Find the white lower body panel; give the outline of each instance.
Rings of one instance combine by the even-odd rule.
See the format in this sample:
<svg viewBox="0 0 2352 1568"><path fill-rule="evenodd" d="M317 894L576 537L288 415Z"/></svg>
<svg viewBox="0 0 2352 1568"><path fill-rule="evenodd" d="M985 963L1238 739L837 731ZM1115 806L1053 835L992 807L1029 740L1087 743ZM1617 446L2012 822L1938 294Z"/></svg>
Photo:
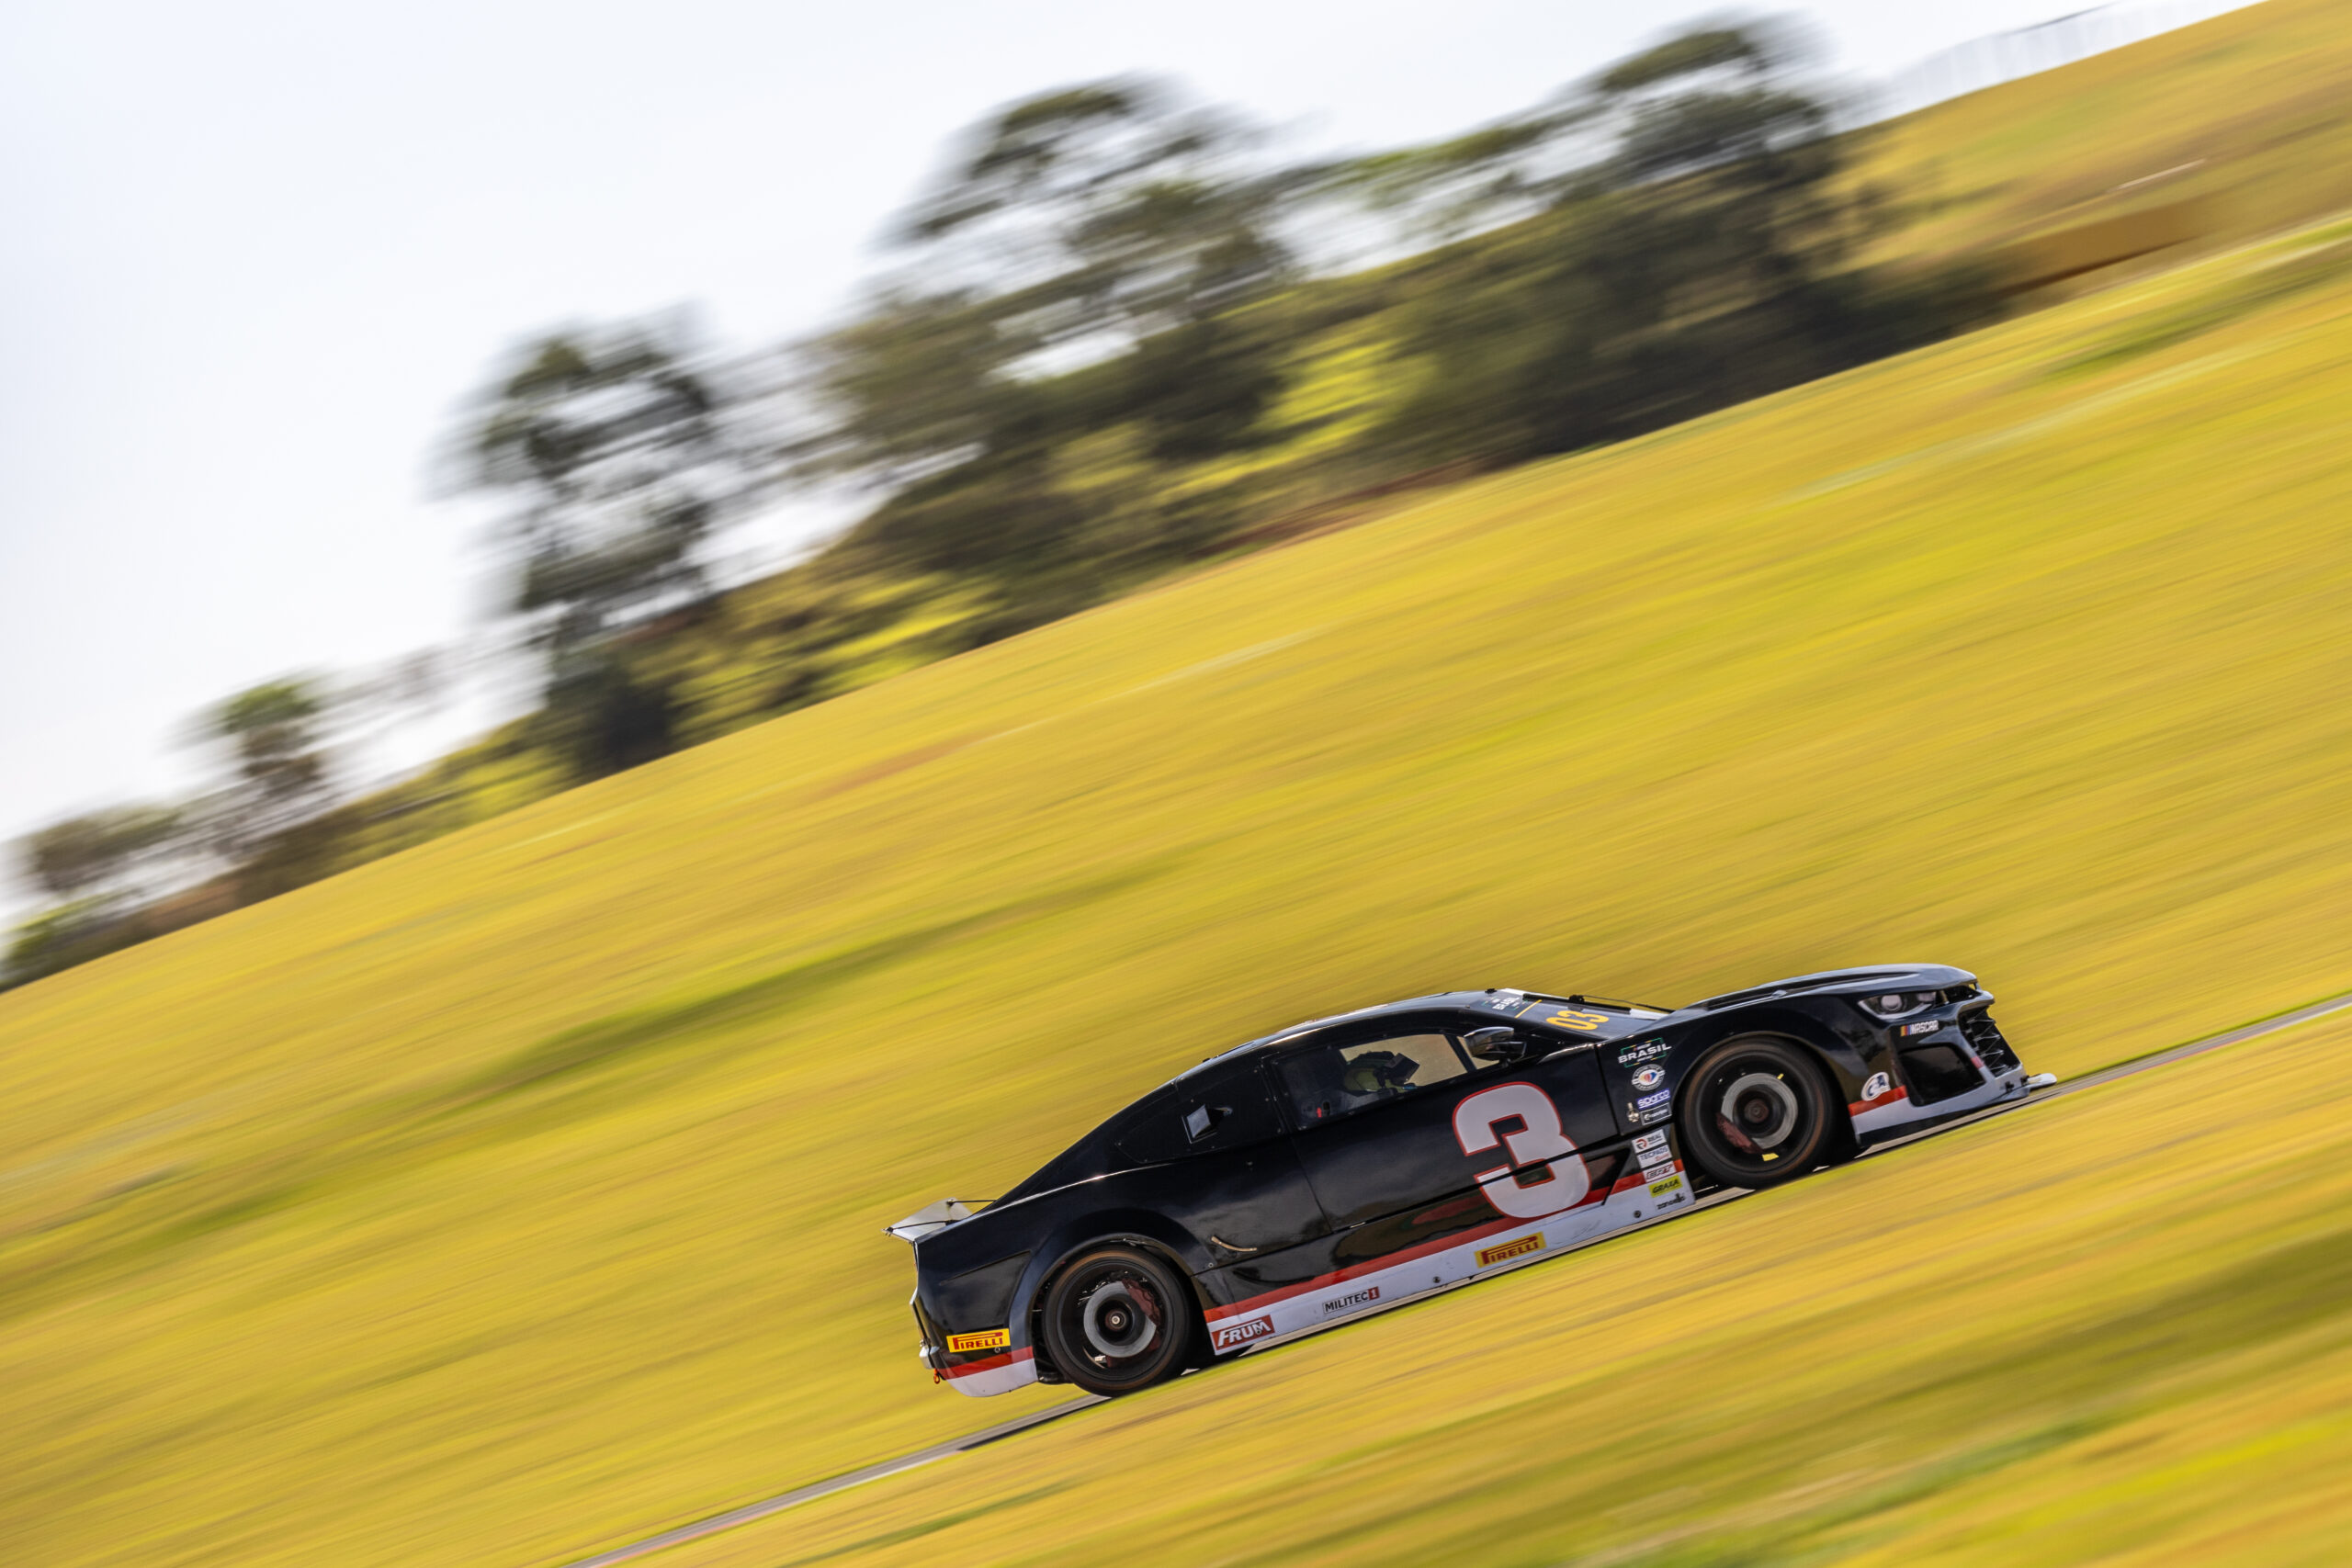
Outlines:
<svg viewBox="0 0 2352 1568"><path fill-rule="evenodd" d="M1037 1382L1033 1350L1025 1347L984 1359L944 1370L938 1376L959 1392L973 1396L986 1396L1002 1393Z"/></svg>
<svg viewBox="0 0 2352 1568"><path fill-rule="evenodd" d="M1206 1316L1213 1351L1220 1356L1377 1309L1405 1297L1514 1266L1692 1203L1690 1180L1678 1159L1668 1159L1566 1211L1535 1219L1500 1218L1462 1235L1211 1310Z"/></svg>

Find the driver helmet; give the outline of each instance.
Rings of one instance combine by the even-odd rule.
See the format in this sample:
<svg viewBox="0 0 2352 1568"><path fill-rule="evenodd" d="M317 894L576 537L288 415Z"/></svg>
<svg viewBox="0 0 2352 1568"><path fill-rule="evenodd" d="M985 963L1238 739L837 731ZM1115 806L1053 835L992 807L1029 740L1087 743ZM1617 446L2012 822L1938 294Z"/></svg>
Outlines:
<svg viewBox="0 0 2352 1568"><path fill-rule="evenodd" d="M1408 1087L1420 1066L1413 1058L1393 1051L1371 1050L1360 1054L1349 1061L1342 1076L1342 1085L1349 1092L1359 1095L1370 1095Z"/></svg>

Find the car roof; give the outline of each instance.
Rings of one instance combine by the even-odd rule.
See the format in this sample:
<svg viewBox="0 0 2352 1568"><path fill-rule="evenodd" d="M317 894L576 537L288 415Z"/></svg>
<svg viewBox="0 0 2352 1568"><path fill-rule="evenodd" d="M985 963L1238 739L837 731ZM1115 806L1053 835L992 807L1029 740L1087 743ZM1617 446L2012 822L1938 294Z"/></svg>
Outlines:
<svg viewBox="0 0 2352 1568"><path fill-rule="evenodd" d="M1445 1010L1493 1010L1498 1024L1518 1017L1531 1000L1574 1005L1589 999L1581 995L1564 996L1514 987L1491 987L1484 989L1444 992L1385 1002L1337 1014L1306 1020L1242 1043L1206 1058L1176 1077L1178 1081L1212 1066L1297 1039L1330 1026L1396 1015ZM1589 998L1623 1009L1638 1005L1618 1002L1612 998ZM1649 1010L1663 1017L1669 1010L1660 1008Z"/></svg>
<svg viewBox="0 0 2352 1568"><path fill-rule="evenodd" d="M1965 970L1934 964L1899 964L1876 967L1820 971L1708 998L1678 1008L1575 994L1565 995L1506 987L1444 992L1391 1001L1341 1013L1306 1020L1245 1042L1206 1058L1176 1077L1178 1082L1214 1065L1286 1043L1333 1025L1396 1015L1436 1010L1491 1010L1499 1023L1526 1015L1530 1003L1602 1006L1661 1020L1685 1013L1710 1012L1804 992L1906 984L1937 987L1973 982L1976 976Z"/></svg>

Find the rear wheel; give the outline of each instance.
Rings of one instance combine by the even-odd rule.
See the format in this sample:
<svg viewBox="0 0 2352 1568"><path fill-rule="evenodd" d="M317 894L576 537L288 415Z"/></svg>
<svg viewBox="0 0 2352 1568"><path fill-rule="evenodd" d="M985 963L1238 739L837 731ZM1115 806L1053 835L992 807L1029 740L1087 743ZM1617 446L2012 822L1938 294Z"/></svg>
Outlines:
<svg viewBox="0 0 2352 1568"><path fill-rule="evenodd" d="M1705 1175L1726 1186L1758 1190L1790 1181L1831 1158L1836 1146L1833 1094L1824 1071L1806 1050L1789 1042L1757 1036L1724 1043L1703 1057L1686 1081L1678 1115L1685 1150Z"/></svg>
<svg viewBox="0 0 2352 1568"><path fill-rule="evenodd" d="M1107 1247L1086 1253L1064 1270L1049 1290L1043 1312L1042 1337L1057 1369L1070 1382L1092 1393L1114 1395L1135 1392L1172 1376L1189 1363L1197 1316L1190 1289L1176 1269L1151 1254L1125 1247Z"/></svg>

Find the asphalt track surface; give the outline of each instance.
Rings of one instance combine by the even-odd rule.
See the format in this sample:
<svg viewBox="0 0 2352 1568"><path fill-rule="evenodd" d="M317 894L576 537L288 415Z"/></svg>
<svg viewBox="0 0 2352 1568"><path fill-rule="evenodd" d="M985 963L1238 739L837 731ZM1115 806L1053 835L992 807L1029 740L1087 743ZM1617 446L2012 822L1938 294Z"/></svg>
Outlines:
<svg viewBox="0 0 2352 1568"><path fill-rule="evenodd" d="M1090 1394L936 1445L788 1491L565 1564L561 1568L607 1568L746 1524L835 1493L962 1454L1109 1401ZM2352 1009L2351 993L2073 1078L2018 1100L1983 1109L1873 1146L1863 1157L1872 1157L1938 1134ZM1586 1242L1443 1286L1435 1287L1340 1321L1261 1341L1240 1355L1256 1355L1312 1334L1330 1332L1452 1291L1472 1287L1520 1268L1531 1267L1750 1195L1745 1189L1715 1193L1687 1209L1617 1229Z"/></svg>

